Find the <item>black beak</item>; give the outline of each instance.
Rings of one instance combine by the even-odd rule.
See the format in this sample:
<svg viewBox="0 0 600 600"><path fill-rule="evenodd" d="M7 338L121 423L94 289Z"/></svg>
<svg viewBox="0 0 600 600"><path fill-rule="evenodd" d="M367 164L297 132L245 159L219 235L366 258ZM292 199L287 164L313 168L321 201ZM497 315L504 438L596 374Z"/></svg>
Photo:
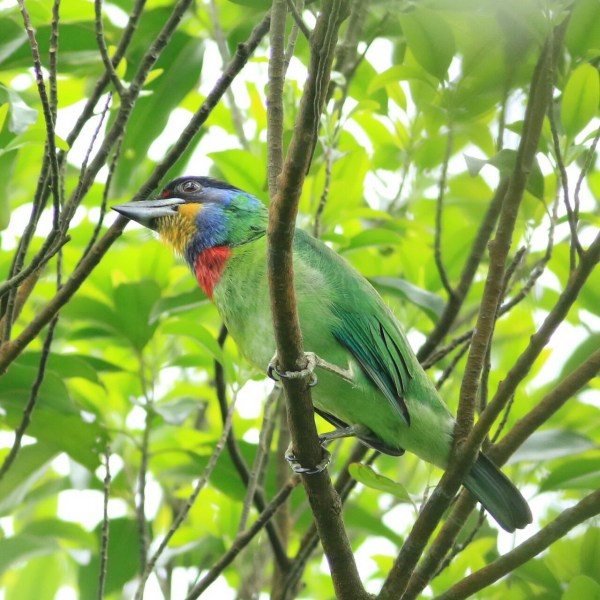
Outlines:
<svg viewBox="0 0 600 600"><path fill-rule="evenodd" d="M160 217L171 216L177 213L177 205L185 204L185 200L178 198L170 198L131 202L114 206L111 208L131 220L135 221L148 228L155 229L155 220Z"/></svg>

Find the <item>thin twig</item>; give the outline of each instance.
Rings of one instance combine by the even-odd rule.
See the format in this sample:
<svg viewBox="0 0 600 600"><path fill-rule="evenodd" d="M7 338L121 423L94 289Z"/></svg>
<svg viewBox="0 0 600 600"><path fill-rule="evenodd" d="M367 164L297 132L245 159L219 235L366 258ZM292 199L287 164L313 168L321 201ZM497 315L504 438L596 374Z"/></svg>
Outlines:
<svg viewBox="0 0 600 600"><path fill-rule="evenodd" d="M58 313L51 321L42 349L37 375L31 387L30 395L27 403L23 411L23 415L20 423L15 432L15 436L12 447L6 456L0 468L0 482L12 466L16 458L21 447L22 440L29 426L37 400L40 388L44 379L54 333L58 320Z"/></svg>
<svg viewBox="0 0 600 600"><path fill-rule="evenodd" d="M213 36L216 42L223 65L226 65L231 58L227 44L225 35L221 26L217 6L215 0L210 0L207 6L213 30ZM250 150L250 145L244 131L244 120L232 90L229 87L226 92L226 96L236 134L241 145L246 150Z"/></svg>
<svg viewBox="0 0 600 600"><path fill-rule="evenodd" d="M265 402L263 424L261 428L256 456L247 486L246 496L242 508L242 512L238 526L238 533L242 532L246 529L250 512L250 509L260 485L268 461L268 457L273 430L273 411L277 406L281 390L278 386L275 386Z"/></svg>
<svg viewBox="0 0 600 600"><path fill-rule="evenodd" d="M552 104L552 98L550 98L550 103L548 111L548 116L553 143L556 162L559 174L559 178L563 194L563 199L567 214L567 218L571 234L570 251L570 272L573 272L576 267L577 255L581 255L582 249L578 239L577 228L578 224L570 200L569 191L568 176L566 168L564 163L560 146L560 142Z"/></svg>
<svg viewBox="0 0 600 600"><path fill-rule="evenodd" d="M122 97L126 94L126 90L121 81L110 58L106 44L102 16L102 0L94 0L95 16L95 34L97 43L103 64L118 95Z"/></svg>
<svg viewBox="0 0 600 600"><path fill-rule="evenodd" d="M105 448L104 456L105 460L105 476L103 482L103 515L101 539L101 545L99 553L100 559L98 590L98 600L103 600L107 573L108 548L109 536L109 524L108 507L110 495L111 476L110 467L110 458L111 450L108 443Z"/></svg>
<svg viewBox="0 0 600 600"><path fill-rule="evenodd" d="M310 40L310 36L311 34L310 30L304 22L302 16L300 12L301 8L297 7L293 0L287 0L287 5L297 27L302 33L307 40Z"/></svg>
<svg viewBox="0 0 600 600"><path fill-rule="evenodd" d="M291 493L300 482L299 476L294 476L288 482L278 493L248 529L244 532L237 536L229 550L214 564L210 570L204 577L191 591L186 598L186 600L193 600L199 597L217 578L223 571L235 558L241 551L271 519L277 510L287 499Z"/></svg>
<svg viewBox="0 0 600 600"><path fill-rule="evenodd" d="M443 262L441 249L442 239L442 217L443 203L447 182L448 168L453 149L453 127L451 122L449 122L447 136L444 160L442 164L440 176L438 184L438 194L436 202L435 224L434 255L435 261L440 278L449 298L454 296L455 292L450 282Z"/></svg>
<svg viewBox="0 0 600 600"><path fill-rule="evenodd" d="M182 508L156 550L147 561L137 590L135 596L135 600L142 600L145 584L150 575L154 569L158 560L168 545L170 540L186 518L190 511L198 496L208 481L226 444L226 440L230 430L234 413L235 405L235 399L230 405L226 421L224 425L222 433L213 451L201 476L196 484L192 493Z"/></svg>
<svg viewBox="0 0 600 600"><path fill-rule="evenodd" d="M240 451L231 427L226 440L227 450L234 466L244 486L248 487L251 476L245 461ZM218 361L214 361L216 394L223 424L225 424L229 410L227 399L225 376L223 365ZM283 542L275 524L269 522L266 526L266 530L277 564L282 568L287 568L288 559ZM256 488L253 497L253 501L258 511L264 511L267 502L262 488ZM220 330L218 337L218 344L222 349L227 335L227 328L223 325Z"/></svg>
<svg viewBox="0 0 600 600"><path fill-rule="evenodd" d="M284 79L287 72L289 65L294 54L296 44L299 31L299 26L295 20L289 34L286 49L284 55L284 66L283 73ZM304 0L298 0L294 5L295 9L299 12L303 11L304 4Z"/></svg>

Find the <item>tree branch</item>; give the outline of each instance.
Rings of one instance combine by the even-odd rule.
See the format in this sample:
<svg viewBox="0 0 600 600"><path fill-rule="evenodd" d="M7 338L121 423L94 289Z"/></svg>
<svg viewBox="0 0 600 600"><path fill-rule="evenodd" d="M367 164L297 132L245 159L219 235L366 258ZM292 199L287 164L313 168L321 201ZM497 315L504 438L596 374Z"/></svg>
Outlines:
<svg viewBox="0 0 600 600"><path fill-rule="evenodd" d="M306 361L302 351L301 334L293 285L293 237L300 193L317 137L320 116L324 104L339 28L346 15L345 3L339 0L329 0L324 3L311 37L311 54L308 79L305 85L293 136L278 185L277 192L271 203L268 233L268 269L271 304L279 367L285 371L294 371L304 368ZM341 518L341 502L327 475L327 471L314 475L303 476L303 481L315 519L320 538L330 567L334 587L338 598L356 600L367 597L359 577L354 558ZM298 379L284 378L283 384L286 395L293 448L298 460L308 467L317 465L322 457L322 449L318 441L314 420L308 378Z"/></svg>
<svg viewBox="0 0 600 600"><path fill-rule="evenodd" d="M496 316L501 294L504 270L519 206L537 148L548 99L548 67L550 44L546 44L539 59L531 86L529 103L526 112L523 134L519 148L515 168L503 204L495 240L490 243L490 265L477 325L468 357L461 389L457 422L455 429L455 449L448 468L428 501L423 508L398 557L380 593L379 600L389 600L400 597L404 592L414 568L437 524L460 486L466 472L475 459L482 437L477 445L464 443L472 427L478 383Z"/></svg>

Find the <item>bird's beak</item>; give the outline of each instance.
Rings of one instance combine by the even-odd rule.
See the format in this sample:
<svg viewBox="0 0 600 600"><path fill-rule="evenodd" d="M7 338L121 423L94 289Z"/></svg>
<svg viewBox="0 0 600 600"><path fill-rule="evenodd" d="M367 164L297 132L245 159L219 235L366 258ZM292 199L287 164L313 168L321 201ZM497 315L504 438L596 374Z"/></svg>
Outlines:
<svg viewBox="0 0 600 600"><path fill-rule="evenodd" d="M150 229L156 229L156 219L161 217L172 216L178 212L177 206L185 204L185 200L178 198L162 198L150 200L133 202L129 202L124 204L114 206L111 208L129 219L133 220Z"/></svg>

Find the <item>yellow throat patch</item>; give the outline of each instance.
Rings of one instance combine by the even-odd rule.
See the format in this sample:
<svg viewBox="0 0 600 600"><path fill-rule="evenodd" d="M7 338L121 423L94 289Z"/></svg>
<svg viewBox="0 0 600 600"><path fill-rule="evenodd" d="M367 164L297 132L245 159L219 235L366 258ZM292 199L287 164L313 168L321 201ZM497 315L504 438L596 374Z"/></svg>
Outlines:
<svg viewBox="0 0 600 600"><path fill-rule="evenodd" d="M162 217L159 222L157 230L162 241L173 248L176 253L183 256L191 238L197 231L196 216L203 206L198 203L191 203L178 206L178 212L172 216Z"/></svg>

